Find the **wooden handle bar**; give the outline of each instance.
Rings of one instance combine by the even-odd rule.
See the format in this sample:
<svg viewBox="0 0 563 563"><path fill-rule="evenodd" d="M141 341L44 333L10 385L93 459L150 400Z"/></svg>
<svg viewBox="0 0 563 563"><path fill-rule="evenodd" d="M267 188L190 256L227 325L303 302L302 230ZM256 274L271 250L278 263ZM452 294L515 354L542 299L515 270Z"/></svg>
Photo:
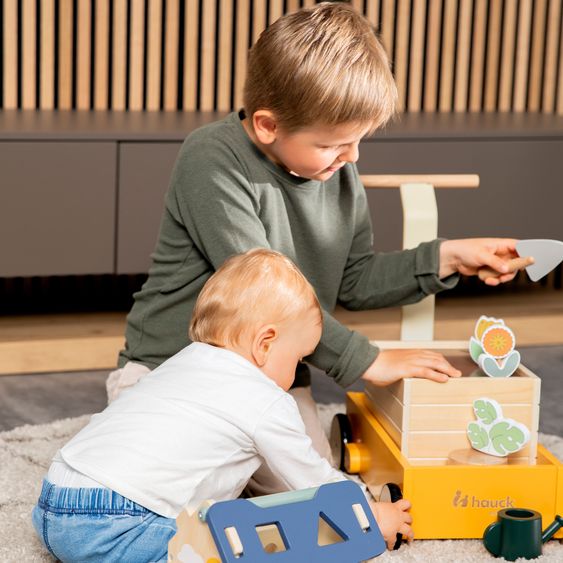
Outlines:
<svg viewBox="0 0 563 563"><path fill-rule="evenodd" d="M401 184L410 183L425 183L433 185L436 188L477 188L479 185L479 176L476 174L418 174L414 175L361 175L360 178L365 188L398 188Z"/></svg>

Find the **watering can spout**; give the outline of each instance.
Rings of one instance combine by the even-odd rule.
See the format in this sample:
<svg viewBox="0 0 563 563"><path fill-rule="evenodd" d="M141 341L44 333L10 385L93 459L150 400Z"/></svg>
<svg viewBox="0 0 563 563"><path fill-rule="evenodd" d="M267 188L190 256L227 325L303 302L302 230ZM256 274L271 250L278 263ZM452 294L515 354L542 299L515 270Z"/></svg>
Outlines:
<svg viewBox="0 0 563 563"><path fill-rule="evenodd" d="M556 515L554 520L546 529L542 534L542 543L546 542L553 537L553 536L559 529L563 527L563 519L560 515Z"/></svg>

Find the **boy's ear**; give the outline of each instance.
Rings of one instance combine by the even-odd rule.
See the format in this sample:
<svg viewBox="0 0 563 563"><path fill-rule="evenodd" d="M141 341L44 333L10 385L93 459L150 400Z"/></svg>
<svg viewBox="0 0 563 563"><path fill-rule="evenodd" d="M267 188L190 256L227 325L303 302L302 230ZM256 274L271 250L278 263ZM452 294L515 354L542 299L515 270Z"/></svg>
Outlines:
<svg viewBox="0 0 563 563"><path fill-rule="evenodd" d="M254 112L252 119L253 130L258 140L263 144L270 144L275 141L278 131L278 124L275 115L269 110L262 109Z"/></svg>
<svg viewBox="0 0 563 563"><path fill-rule="evenodd" d="M267 362L272 346L278 335L278 328L274 325L265 325L258 330L252 342L252 348L251 352L253 360L258 367L263 367Z"/></svg>

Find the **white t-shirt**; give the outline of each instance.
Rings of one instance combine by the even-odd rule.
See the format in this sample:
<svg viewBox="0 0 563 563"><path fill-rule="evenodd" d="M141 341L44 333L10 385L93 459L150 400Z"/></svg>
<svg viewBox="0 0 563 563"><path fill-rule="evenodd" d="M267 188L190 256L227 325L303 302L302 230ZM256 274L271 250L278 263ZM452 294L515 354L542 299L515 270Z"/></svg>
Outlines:
<svg viewBox="0 0 563 563"><path fill-rule="evenodd" d="M255 366L234 352L201 343L193 343L172 357L121 395L101 413L94 415L88 425L61 449L60 455L69 466L114 491L163 516L175 518L185 506L196 506L205 499L224 500L238 497L252 475L264 461L286 485L288 490L303 489L346 478L313 449L294 399Z"/></svg>

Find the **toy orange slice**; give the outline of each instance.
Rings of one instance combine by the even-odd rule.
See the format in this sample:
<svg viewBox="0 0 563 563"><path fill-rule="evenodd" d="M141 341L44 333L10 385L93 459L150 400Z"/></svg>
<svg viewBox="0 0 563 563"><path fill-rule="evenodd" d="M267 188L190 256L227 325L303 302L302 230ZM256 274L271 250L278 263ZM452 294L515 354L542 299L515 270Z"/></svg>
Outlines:
<svg viewBox="0 0 563 563"><path fill-rule="evenodd" d="M514 350L515 344L515 337L511 330L505 326L499 325L493 325L486 329L483 334L481 342L485 352L496 358L504 358Z"/></svg>
<svg viewBox="0 0 563 563"><path fill-rule="evenodd" d="M477 340L481 341L483 335L486 330L490 327L494 325L504 325L504 321L501 319L497 319L492 317L488 317L483 315L478 320L475 327L475 336Z"/></svg>

